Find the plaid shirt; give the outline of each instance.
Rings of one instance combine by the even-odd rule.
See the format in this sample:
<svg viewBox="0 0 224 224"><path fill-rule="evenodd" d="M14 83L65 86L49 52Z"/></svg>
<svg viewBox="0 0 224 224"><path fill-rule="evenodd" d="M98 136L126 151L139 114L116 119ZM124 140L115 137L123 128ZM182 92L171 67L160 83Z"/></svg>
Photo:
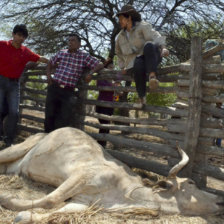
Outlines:
<svg viewBox="0 0 224 224"><path fill-rule="evenodd" d="M67 49L59 51L55 56L52 57L50 61L53 65L57 64L55 73L53 79L60 84L62 84L71 87L75 87L77 83L82 75L85 68L93 69L98 65L99 61L95 58L89 55L88 53L78 50L74 53L69 53Z"/></svg>

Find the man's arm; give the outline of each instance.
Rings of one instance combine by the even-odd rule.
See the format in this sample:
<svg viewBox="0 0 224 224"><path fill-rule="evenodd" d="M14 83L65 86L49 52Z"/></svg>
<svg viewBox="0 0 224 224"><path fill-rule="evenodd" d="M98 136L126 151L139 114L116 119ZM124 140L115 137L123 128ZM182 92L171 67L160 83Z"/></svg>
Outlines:
<svg viewBox="0 0 224 224"><path fill-rule="evenodd" d="M27 70L36 68L38 64L35 62L30 61L30 62L27 63L24 69L24 71L28 71Z"/></svg>
<svg viewBox="0 0 224 224"><path fill-rule="evenodd" d="M49 85L52 84L52 79L51 75L54 68L55 68L51 62L52 61L48 61L47 68L46 69L47 81Z"/></svg>
<svg viewBox="0 0 224 224"><path fill-rule="evenodd" d="M37 60L38 63L42 62L43 63L48 64L49 60L46 58L42 56L41 55L38 61Z"/></svg>
<svg viewBox="0 0 224 224"><path fill-rule="evenodd" d="M93 74L99 71L104 68L104 67L103 63L99 63L94 69L90 70L88 74L87 74L85 78L85 82L87 82L87 83L91 81L92 77Z"/></svg>

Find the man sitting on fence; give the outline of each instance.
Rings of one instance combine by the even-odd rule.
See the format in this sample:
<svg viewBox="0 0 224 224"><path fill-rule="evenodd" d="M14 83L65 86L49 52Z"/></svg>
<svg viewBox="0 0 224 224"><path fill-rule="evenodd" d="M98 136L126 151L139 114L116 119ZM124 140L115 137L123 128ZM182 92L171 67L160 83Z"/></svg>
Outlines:
<svg viewBox="0 0 224 224"><path fill-rule="evenodd" d="M81 40L78 34L70 34L68 42L68 49L60 50L56 55L52 57L47 67L48 89L46 101L45 118L45 132L49 133L50 132L58 128L69 126L70 119L72 110L72 100L75 94L74 90L80 78L84 73L85 69L91 69L85 78L86 83L91 80L92 74L98 71L103 68L103 64L89 54L83 51L79 50L81 44ZM53 78L51 76L54 69L55 70Z"/></svg>
<svg viewBox="0 0 224 224"><path fill-rule="evenodd" d="M1 136L5 143L6 147L10 146L13 142L15 136L19 110L20 92L20 84L19 79L28 61L48 63L47 59L33 52L28 48L22 45L28 36L28 31L25 25L21 24L15 26L12 33L13 39L9 41L0 41L0 133L3 134L3 120L2 118L4 110L4 100L6 99L8 107L8 118L5 123L5 131L4 136Z"/></svg>
<svg viewBox="0 0 224 224"><path fill-rule="evenodd" d="M146 101L146 84L148 78L150 90L158 88L159 82L156 77L157 67L161 61L163 56L169 56L169 51L165 47L165 37L161 36L161 34L153 29L151 25L148 22L142 21L140 13L131 5L124 5L117 14L118 19L119 17L119 22L122 29L117 36L116 41L115 51L117 55L119 65L122 70L122 74L134 74L134 79L136 84L136 88L140 101L135 107L142 108Z"/></svg>

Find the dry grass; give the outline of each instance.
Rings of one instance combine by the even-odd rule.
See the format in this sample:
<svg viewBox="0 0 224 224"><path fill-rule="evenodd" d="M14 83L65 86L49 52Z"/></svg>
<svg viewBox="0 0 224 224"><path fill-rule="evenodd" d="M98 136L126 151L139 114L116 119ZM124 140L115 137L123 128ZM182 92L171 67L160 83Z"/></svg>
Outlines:
<svg viewBox="0 0 224 224"><path fill-rule="evenodd" d="M43 221L42 223L55 224L61 223L66 224L74 223L76 224L87 223L85 224L90 223L92 218L102 211L102 209L100 208L98 208L93 205L92 206L87 209L87 210L83 212L71 213L56 213L51 216Z"/></svg>
<svg viewBox="0 0 224 224"><path fill-rule="evenodd" d="M99 208L92 206L85 212L73 213L69 214L57 213L53 215L47 219L43 220L40 224L81 224L183 224L181 223L190 224L222 224L223 222L224 216L195 217L188 217L177 215L164 215L155 210L142 209L130 210L126 210L122 212L114 211L116 212L106 212ZM26 199L35 199L40 198L47 194L51 192L54 188L47 185L34 182L24 177L13 176L5 175L0 175L0 193L7 193L16 197ZM0 224L9 224L13 223L14 218L18 212L11 211L0 207ZM40 209L32 209L31 212L36 213L43 213L52 212L64 205L64 203L60 204L55 208L50 210ZM153 176L150 178L154 178Z"/></svg>

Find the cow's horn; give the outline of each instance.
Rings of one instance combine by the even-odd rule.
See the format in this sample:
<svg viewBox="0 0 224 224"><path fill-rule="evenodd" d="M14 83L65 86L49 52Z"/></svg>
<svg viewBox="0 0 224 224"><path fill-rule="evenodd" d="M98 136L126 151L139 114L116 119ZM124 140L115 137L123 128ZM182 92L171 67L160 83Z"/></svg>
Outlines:
<svg viewBox="0 0 224 224"><path fill-rule="evenodd" d="M182 159L181 160L178 164L177 164L169 171L168 178L175 178L178 172L188 163L189 159L188 155L181 149L178 143L177 144L177 148L180 154Z"/></svg>

